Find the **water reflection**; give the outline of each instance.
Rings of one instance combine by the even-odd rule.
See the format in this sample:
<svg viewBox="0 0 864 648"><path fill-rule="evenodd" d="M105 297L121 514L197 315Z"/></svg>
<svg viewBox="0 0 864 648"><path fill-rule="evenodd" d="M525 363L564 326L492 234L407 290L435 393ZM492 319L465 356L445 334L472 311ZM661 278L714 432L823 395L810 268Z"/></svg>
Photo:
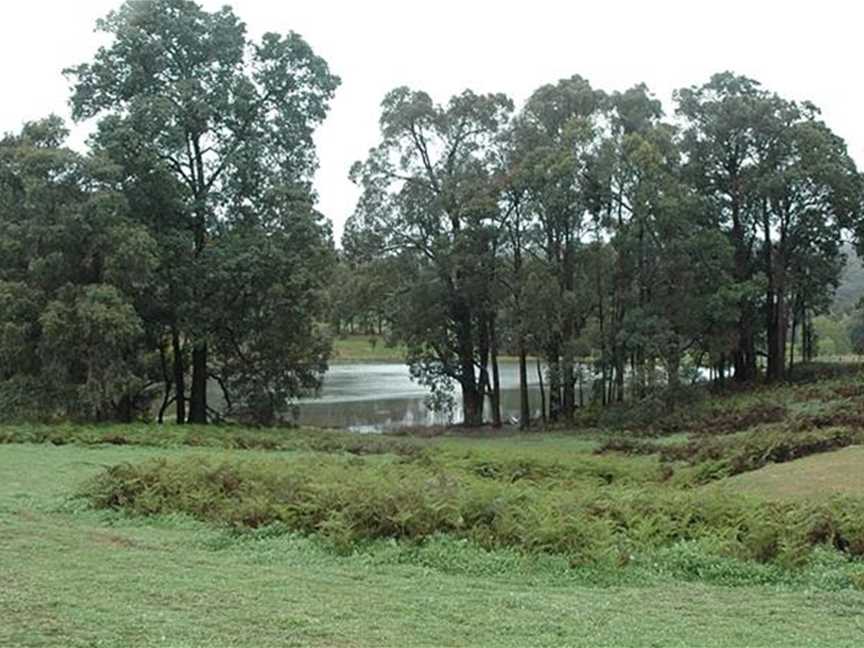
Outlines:
<svg viewBox="0 0 864 648"><path fill-rule="evenodd" d="M335 364L326 375L320 398L303 400L300 404L299 422L306 425L345 428L362 432L372 432L390 428L434 425L460 422L462 415L458 389L454 392L458 404L452 415L429 411L424 402L429 392L425 388L411 381L407 367L403 364L389 363L370 363L366 364ZM500 367L502 418L516 420L519 414L518 362L501 362ZM531 367L529 378L531 405L535 416L540 416L540 398L536 368Z"/></svg>

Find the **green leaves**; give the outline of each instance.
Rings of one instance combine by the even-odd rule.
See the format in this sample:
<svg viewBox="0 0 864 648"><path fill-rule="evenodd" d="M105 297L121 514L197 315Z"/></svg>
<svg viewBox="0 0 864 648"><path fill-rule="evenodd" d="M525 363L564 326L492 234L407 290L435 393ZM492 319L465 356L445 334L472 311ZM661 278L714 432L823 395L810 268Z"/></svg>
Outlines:
<svg viewBox="0 0 864 648"><path fill-rule="evenodd" d="M128 200L136 225L145 228L105 229L111 251L122 255L136 247L137 266L105 260L105 273L120 286L136 286L136 278L149 277L150 301L146 306L148 338L161 352L166 394L173 389L178 403L186 398L183 388L185 349L195 347L190 414L198 423L207 418L206 383L215 378L226 391L228 406L245 404L271 422L287 401L318 387L329 350L327 339L315 326L323 311L320 294L333 248L329 230L314 211L311 181L317 164L312 133L325 117L339 80L298 34L265 34L259 44L248 39L245 26L228 6L212 13L187 0L131 0L98 24L112 39L90 62L65 71L74 84L72 102L75 119L103 117L95 143L98 153L119 167L117 183ZM166 338L171 340L174 372L167 372Z"/></svg>

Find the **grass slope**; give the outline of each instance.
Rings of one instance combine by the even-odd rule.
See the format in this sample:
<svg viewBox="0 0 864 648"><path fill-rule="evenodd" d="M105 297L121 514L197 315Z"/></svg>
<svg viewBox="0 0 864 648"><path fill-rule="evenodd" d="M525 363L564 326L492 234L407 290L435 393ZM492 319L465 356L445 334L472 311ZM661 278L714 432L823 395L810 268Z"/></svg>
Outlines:
<svg viewBox="0 0 864 648"><path fill-rule="evenodd" d="M723 490L743 493L758 494L764 497L780 499L821 499L837 495L864 496L864 447L854 446L831 452L819 454L788 463L773 464L759 470L739 475L718 484Z"/></svg>
<svg viewBox="0 0 864 648"><path fill-rule="evenodd" d="M4 611L0 632L1 646L315 646L543 646L745 646L858 646L863 640L864 593L853 590L823 591L811 585L780 585L727 588L658 577L642 581L638 575L611 586L591 585L591 577L552 559L527 564L520 556L441 545L407 558L387 542L356 555L340 556L313 540L288 535L237 537L182 517L130 518L118 514L84 510L66 496L105 466L157 457L208 456L219 460L280 455L285 453L199 448L95 447L9 444L0 447L0 609Z"/></svg>

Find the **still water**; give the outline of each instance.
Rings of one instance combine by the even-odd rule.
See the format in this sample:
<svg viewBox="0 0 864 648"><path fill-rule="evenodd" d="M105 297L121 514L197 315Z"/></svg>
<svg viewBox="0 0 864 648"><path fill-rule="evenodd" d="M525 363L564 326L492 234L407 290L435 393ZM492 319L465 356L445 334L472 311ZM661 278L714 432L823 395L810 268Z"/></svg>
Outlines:
<svg viewBox="0 0 864 648"><path fill-rule="evenodd" d="M407 426L425 426L460 422L462 414L458 388L454 392L457 406L452 414L429 411L424 402L429 393L427 389L411 380L407 366L399 363L332 364L325 378L320 398L301 400L298 423L315 426L346 428L360 432L372 432ZM518 362L501 362L499 366L502 395L502 418L516 420L519 414ZM540 397L536 367L529 363L529 376L531 407L535 416L540 416Z"/></svg>

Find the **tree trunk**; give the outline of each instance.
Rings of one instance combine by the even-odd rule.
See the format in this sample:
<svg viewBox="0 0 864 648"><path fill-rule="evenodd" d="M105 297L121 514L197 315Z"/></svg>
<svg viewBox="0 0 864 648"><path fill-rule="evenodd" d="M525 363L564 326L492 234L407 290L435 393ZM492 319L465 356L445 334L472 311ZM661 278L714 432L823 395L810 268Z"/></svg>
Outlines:
<svg viewBox="0 0 864 648"><path fill-rule="evenodd" d="M579 403L579 407L582 408L584 407L584 365L580 364L578 370L578 383Z"/></svg>
<svg viewBox="0 0 864 648"><path fill-rule="evenodd" d="M751 382L756 376L756 363L755 344L752 323L752 306L747 302L742 309L747 313L741 316L738 326L738 345L734 355L735 381L739 383Z"/></svg>
<svg viewBox="0 0 864 648"><path fill-rule="evenodd" d="M520 429L524 430L530 428L530 416L531 418L527 373L527 355L523 341L520 337L519 346L519 373L520 395Z"/></svg>
<svg viewBox="0 0 864 648"><path fill-rule="evenodd" d="M172 400L173 386L173 381L168 368L166 343L163 341L160 345L160 363L164 385L163 398L157 416L157 421L160 425L164 423L164 416L168 406Z"/></svg>
<svg viewBox="0 0 864 648"><path fill-rule="evenodd" d="M172 328L173 371L175 394L176 416L176 422L181 425L186 423L185 369L183 359L183 351L179 333L175 323Z"/></svg>
<svg viewBox="0 0 864 648"><path fill-rule="evenodd" d="M791 327L791 331L789 361L789 367L790 373L794 369L795 363L795 345L797 329L797 309L793 306Z"/></svg>
<svg viewBox="0 0 864 648"><path fill-rule="evenodd" d="M498 352L497 329L494 314L490 319L489 325L490 341L490 352L492 376L492 390L491 399L493 427L498 428L502 427L500 378L498 360Z"/></svg>
<svg viewBox="0 0 864 648"><path fill-rule="evenodd" d="M116 414L115 418L118 423L128 424L133 422L133 404L131 396L127 393L122 396L116 408Z"/></svg>
<svg viewBox="0 0 864 648"><path fill-rule="evenodd" d="M737 327L738 333L738 339L737 348L734 355L735 381L741 383L751 382L756 377L756 363L755 344L752 323L754 319L752 304L745 296L740 303L741 310ZM732 229L731 236L734 252L735 280L742 283L750 279L749 259L750 251L745 236L744 228L741 218L740 178L733 176L731 180L733 186L732 193Z"/></svg>
<svg viewBox="0 0 864 648"><path fill-rule="evenodd" d="M786 346L788 331L788 308L787 308L785 287L783 285L783 279L781 276L781 284L777 291L777 296L775 326L776 327L775 338L776 349L775 354L776 358L775 373L775 378L780 381L785 380L786 376Z"/></svg>
<svg viewBox="0 0 864 648"><path fill-rule="evenodd" d="M546 408L546 399L541 362L539 358L537 358L536 362L541 402L541 417L545 425L547 421Z"/></svg>
<svg viewBox="0 0 864 648"><path fill-rule="evenodd" d="M769 288L766 295L765 314L765 321L767 356L765 378L767 382L775 382L778 378L778 363L777 352L778 348L777 331L777 320L778 314L776 301L777 297L771 285L771 281L769 278Z"/></svg>
<svg viewBox="0 0 864 648"><path fill-rule="evenodd" d="M463 402L463 411L464 425L467 427L480 427L483 423L483 409L484 395L482 385L479 389L472 379L471 381L466 380L461 382Z"/></svg>
<svg viewBox="0 0 864 648"><path fill-rule="evenodd" d="M680 388L680 370L681 354L676 344L667 354L666 362L667 368L667 388L672 395L676 394Z"/></svg>
<svg viewBox="0 0 864 648"><path fill-rule="evenodd" d="M193 348L192 361L192 382L190 398L189 423L202 425L208 423L207 394L207 388L208 350L206 341L198 344Z"/></svg>
<svg viewBox="0 0 864 648"><path fill-rule="evenodd" d="M615 370L616 380L616 400L620 403L624 402L625 398L625 383L626 361L625 354L620 350L616 353L617 357Z"/></svg>
<svg viewBox="0 0 864 648"><path fill-rule="evenodd" d="M560 416L562 407L561 398L561 376L560 353L560 346L556 341L549 345L546 355L548 370L549 387L548 392L548 418L549 422L554 423L558 421Z"/></svg>
<svg viewBox="0 0 864 648"><path fill-rule="evenodd" d="M575 382L574 364L572 355L565 346L565 351L563 359L562 381L563 393L563 412L564 418L568 421L572 421L575 409Z"/></svg>

